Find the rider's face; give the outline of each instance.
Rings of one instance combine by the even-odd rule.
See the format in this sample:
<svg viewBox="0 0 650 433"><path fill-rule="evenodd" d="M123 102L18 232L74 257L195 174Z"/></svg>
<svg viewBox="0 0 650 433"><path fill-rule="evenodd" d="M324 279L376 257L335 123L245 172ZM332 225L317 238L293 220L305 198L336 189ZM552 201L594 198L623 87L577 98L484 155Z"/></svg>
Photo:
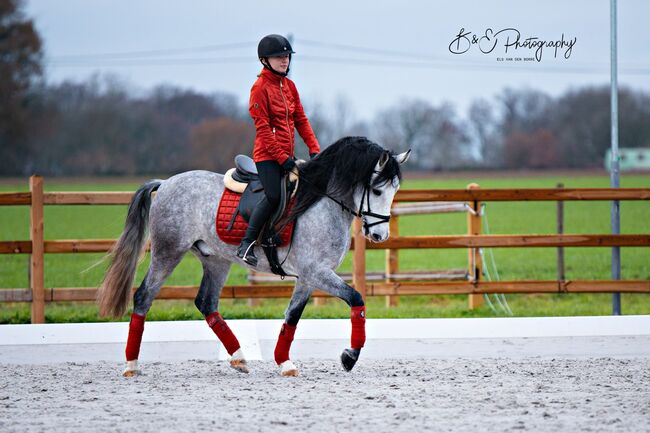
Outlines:
<svg viewBox="0 0 650 433"><path fill-rule="evenodd" d="M289 55L284 55L280 56L269 57L268 59L270 66L275 70L282 73L286 72L289 66Z"/></svg>

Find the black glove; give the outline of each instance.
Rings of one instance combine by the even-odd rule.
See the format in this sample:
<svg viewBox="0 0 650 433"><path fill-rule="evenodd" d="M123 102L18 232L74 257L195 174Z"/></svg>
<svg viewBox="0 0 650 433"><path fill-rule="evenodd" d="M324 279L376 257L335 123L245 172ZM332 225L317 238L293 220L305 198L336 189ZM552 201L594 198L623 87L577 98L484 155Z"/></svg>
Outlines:
<svg viewBox="0 0 650 433"><path fill-rule="evenodd" d="M320 152L316 152L314 153L310 153L310 159L314 159L319 153Z"/></svg>
<svg viewBox="0 0 650 433"><path fill-rule="evenodd" d="M296 164L294 160L290 157L286 160L286 161L282 163L282 168L286 171L288 172L293 170L296 166Z"/></svg>

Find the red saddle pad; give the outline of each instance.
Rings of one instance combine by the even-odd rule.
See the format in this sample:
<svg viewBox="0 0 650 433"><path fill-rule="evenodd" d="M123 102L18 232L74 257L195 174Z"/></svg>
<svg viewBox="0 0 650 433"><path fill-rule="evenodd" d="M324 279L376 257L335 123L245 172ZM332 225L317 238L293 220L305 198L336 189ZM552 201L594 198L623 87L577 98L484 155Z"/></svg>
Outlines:
<svg viewBox="0 0 650 433"><path fill-rule="evenodd" d="M216 232L220 239L227 244L238 245L244 236L248 223L238 213L230 230L227 229L232 217L238 206L241 194L225 189L219 204L216 217ZM287 246L290 242L294 227L294 220L288 223L280 233L281 241L280 246ZM291 200L285 211L285 215L291 208L294 200Z"/></svg>

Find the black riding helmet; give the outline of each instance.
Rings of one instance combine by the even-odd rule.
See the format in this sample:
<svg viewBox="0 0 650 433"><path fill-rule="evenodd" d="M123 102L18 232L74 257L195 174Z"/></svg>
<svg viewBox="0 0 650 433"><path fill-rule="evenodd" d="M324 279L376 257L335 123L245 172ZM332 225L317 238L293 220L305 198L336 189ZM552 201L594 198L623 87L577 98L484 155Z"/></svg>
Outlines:
<svg viewBox="0 0 650 433"><path fill-rule="evenodd" d="M284 74L273 69L268 62L268 57L280 56L288 54L291 61L291 54L295 53L292 48L290 42L283 36L276 34L271 34L262 38L258 45L258 57L265 68L269 69L274 73L285 77L289 71L289 67Z"/></svg>

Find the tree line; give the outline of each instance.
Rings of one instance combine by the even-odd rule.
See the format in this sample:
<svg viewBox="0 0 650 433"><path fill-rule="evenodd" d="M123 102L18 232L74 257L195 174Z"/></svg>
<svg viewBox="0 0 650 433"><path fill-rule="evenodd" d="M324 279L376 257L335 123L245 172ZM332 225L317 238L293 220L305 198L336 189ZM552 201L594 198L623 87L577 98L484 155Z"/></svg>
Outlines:
<svg viewBox="0 0 650 433"><path fill-rule="evenodd" d="M3 117L13 135L4 133L0 150L0 176L20 176L35 173L46 175L121 175L167 174L193 169L204 169L222 172L230 167L236 153L251 154L255 132L246 107L235 96L225 93L204 94L171 86L159 86L143 96L137 96L118 80L96 77L86 82L33 86L24 98L22 115ZM380 112L370 121L350 121L354 116L345 100L341 99L327 110L317 103L305 106L322 147L345 135L364 135L395 151L413 149L410 169L429 171L475 168L506 169L587 168L602 167L604 154L610 145L610 127L609 90L607 86L574 89L555 98L538 91L505 89L494 101L476 100L462 119L450 103L436 105L424 100L403 100ZM650 147L650 95L622 88L619 95L620 111L620 147Z"/></svg>

